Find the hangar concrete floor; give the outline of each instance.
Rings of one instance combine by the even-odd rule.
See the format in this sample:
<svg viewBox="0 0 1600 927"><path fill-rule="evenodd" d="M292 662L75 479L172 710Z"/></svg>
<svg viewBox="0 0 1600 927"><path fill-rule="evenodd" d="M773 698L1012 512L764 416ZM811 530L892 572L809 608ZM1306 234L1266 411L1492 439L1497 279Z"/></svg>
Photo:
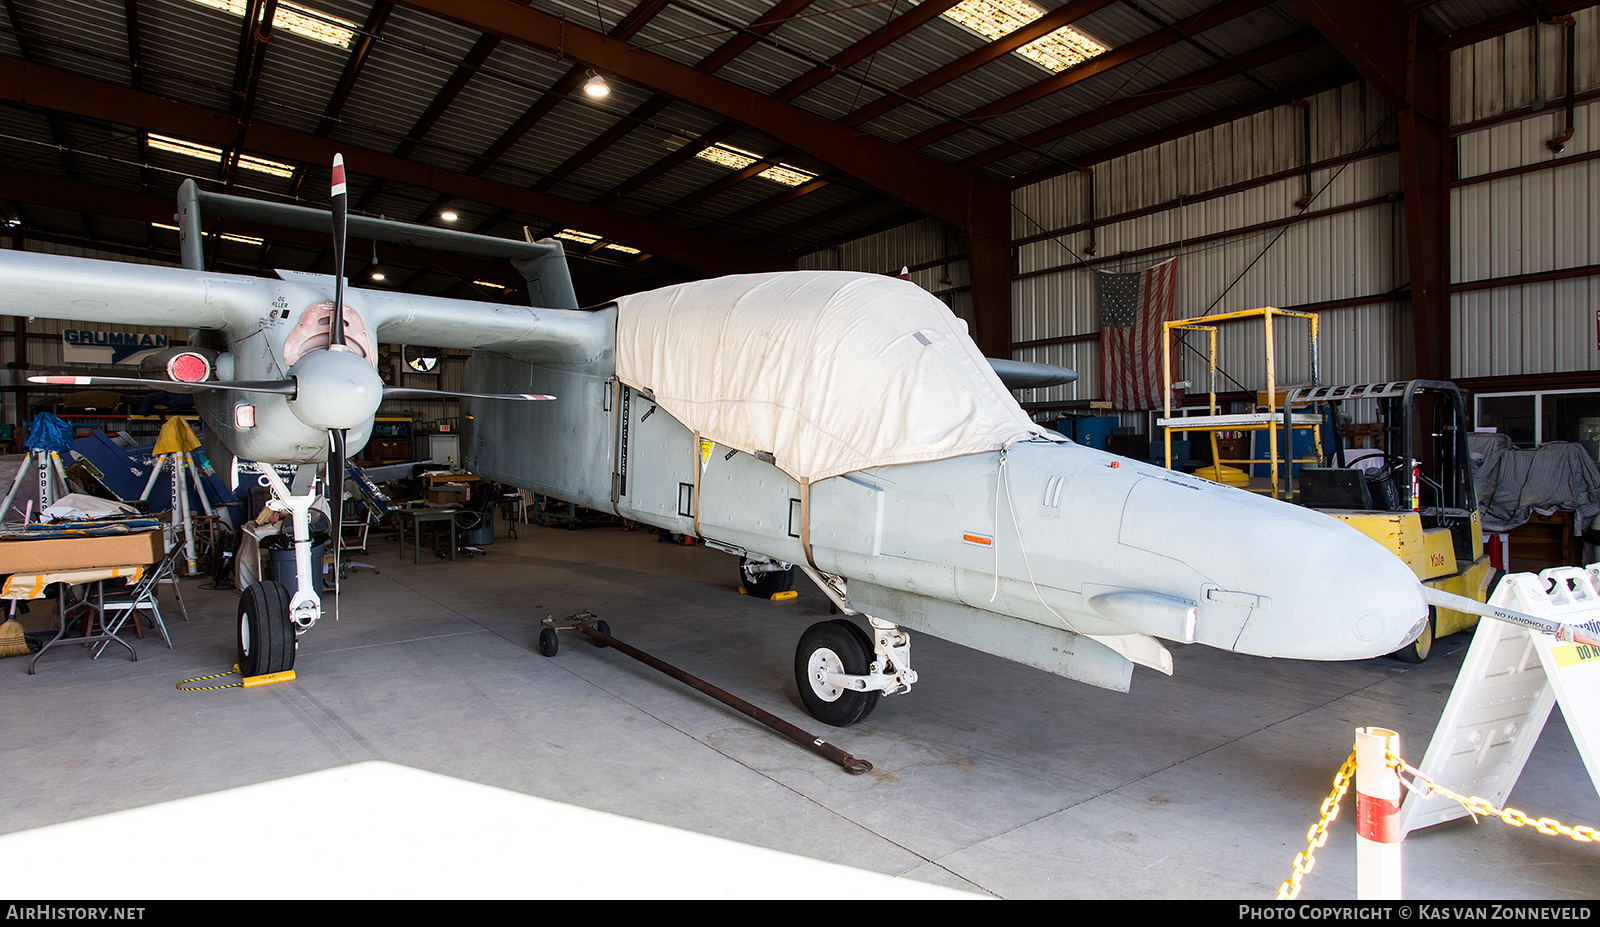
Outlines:
<svg viewBox="0 0 1600 927"><path fill-rule="evenodd" d="M346 580L339 621L325 620L301 642L294 682L247 689L177 691L179 681L229 669L237 594L184 581L187 623L166 608L176 650L146 635L135 663L112 651L93 662L82 647L52 649L29 677L23 657L0 662L1 849L11 887L43 898L560 897L911 897L951 892L1010 899L1273 899L1361 726L1398 730L1406 758L1420 762L1470 640L1451 637L1420 667L1383 659L1341 665L1268 660L1177 646L1174 678L1138 669L1130 694L1106 692L919 635L913 651L922 681L852 729L825 729L801 709L792 678L793 645L807 624L828 618L827 601L812 587L784 604L736 595L735 560L711 549L659 543L650 531L521 527L515 541L502 523L486 557L402 562L395 542L375 539L365 560L381 568ZM1468 818L1412 833L1403 845L1407 899L1590 899L1600 896L1600 846ZM538 619L586 610L608 620L614 635L812 732L875 766L858 777L624 655L564 635L560 654L547 660L534 650ZM1600 803L1558 709L1541 737L1510 802L1529 815L1600 826ZM1355 899L1354 797L1349 796L1300 898ZM650 840L612 825L651 821ZM50 621L38 603L24 621L33 630Z"/></svg>

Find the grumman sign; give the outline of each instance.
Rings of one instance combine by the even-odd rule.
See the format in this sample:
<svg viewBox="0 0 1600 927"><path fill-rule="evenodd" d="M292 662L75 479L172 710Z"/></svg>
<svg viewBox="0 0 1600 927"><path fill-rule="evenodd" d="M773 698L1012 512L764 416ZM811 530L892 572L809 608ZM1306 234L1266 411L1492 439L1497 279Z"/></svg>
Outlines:
<svg viewBox="0 0 1600 927"><path fill-rule="evenodd" d="M107 364L137 364L145 354L168 348L169 340L167 335L127 331L109 331L85 329L69 329L62 332L64 363Z"/></svg>

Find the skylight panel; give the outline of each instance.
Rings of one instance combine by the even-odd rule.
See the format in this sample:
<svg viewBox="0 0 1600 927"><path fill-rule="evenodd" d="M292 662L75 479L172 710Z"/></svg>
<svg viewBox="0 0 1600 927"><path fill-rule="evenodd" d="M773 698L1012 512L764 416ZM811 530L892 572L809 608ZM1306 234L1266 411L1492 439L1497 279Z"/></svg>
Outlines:
<svg viewBox="0 0 1600 927"><path fill-rule="evenodd" d="M280 0L273 18L273 28L295 34L344 49L348 49L357 28L356 24L300 4ZM247 0L191 0L197 4L242 18L246 14Z"/></svg>
<svg viewBox="0 0 1600 927"><path fill-rule="evenodd" d="M941 15L992 41L1000 39L1044 15L1044 11L1025 0L964 0ZM1018 49L1015 53L1052 72L1064 70L1107 51L1108 47L1068 25Z"/></svg>
<svg viewBox="0 0 1600 927"><path fill-rule="evenodd" d="M696 157L736 170L741 170L761 160L761 156L745 150L722 144L716 144L697 152ZM761 172L756 176L787 186L797 186L816 178L815 174L790 165L780 163Z"/></svg>

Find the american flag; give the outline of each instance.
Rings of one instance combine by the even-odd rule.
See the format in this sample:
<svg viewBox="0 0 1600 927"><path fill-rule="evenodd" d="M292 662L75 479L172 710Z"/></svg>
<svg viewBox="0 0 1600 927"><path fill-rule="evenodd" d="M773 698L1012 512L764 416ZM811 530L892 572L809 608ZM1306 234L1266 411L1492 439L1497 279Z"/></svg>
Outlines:
<svg viewBox="0 0 1600 927"><path fill-rule="evenodd" d="M1176 257L1138 272L1122 273L1097 272L1100 302L1100 372L1101 398L1110 402L1114 408L1131 411L1162 408L1162 323L1174 319Z"/></svg>

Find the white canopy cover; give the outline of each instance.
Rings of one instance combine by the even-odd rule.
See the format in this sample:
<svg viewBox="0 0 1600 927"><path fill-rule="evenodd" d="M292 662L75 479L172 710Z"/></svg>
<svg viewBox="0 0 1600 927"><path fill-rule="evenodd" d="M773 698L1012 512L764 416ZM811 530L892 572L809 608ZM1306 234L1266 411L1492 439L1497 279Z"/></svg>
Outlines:
<svg viewBox="0 0 1600 927"><path fill-rule="evenodd" d="M804 484L859 469L999 450L1015 442L1039 436L1059 438L1028 419L967 334L965 324L938 299L909 281L865 273L817 271L732 276L688 283L619 299L616 368L622 383L652 393L657 404L703 438L746 453L771 452L778 467Z"/></svg>

